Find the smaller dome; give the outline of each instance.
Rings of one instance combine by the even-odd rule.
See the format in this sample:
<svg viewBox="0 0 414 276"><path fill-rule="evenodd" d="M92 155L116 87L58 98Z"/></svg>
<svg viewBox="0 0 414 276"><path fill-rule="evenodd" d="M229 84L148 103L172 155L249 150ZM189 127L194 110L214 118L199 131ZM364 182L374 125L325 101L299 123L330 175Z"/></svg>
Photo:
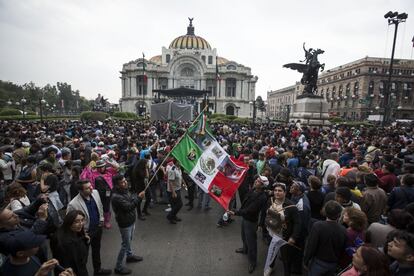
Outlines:
<svg viewBox="0 0 414 276"><path fill-rule="evenodd" d="M161 55L157 55L151 58L150 59L149 61L157 64L161 64L162 60L162 56Z"/></svg>
<svg viewBox="0 0 414 276"><path fill-rule="evenodd" d="M226 59L227 58L221 57L217 57L217 63L218 65L222 65L227 63L230 61Z"/></svg>

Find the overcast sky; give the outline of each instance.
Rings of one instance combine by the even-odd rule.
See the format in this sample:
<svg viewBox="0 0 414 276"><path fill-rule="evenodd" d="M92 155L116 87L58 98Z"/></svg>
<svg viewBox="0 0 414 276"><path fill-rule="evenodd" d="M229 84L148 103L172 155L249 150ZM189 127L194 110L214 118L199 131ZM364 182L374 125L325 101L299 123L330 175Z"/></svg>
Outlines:
<svg viewBox="0 0 414 276"><path fill-rule="evenodd" d="M32 81L41 86L49 83L68 82L85 97L94 98L100 92L112 102L118 102L121 92L120 71L124 63L141 57L143 51L147 57L161 54L162 45L167 47L175 37L185 34L189 16L194 18L195 33L208 41L212 47L217 49L218 55L250 67L253 75L259 76L255 94L266 97L266 92L294 84L301 76L297 72L282 68L283 63L297 62L303 58L302 42L306 42L307 47L324 49L326 53L320 56L320 61L325 63L327 69L367 56L390 57L394 26L389 26L383 16L389 10L408 13L407 22L400 25L395 56L399 58L412 58L412 40L414 33L414 0L408 0L291 0L287 1L265 0L228 0L190 1L176 0L172 1L154 0L147 1L135 0L0 0L0 79L22 84Z"/></svg>

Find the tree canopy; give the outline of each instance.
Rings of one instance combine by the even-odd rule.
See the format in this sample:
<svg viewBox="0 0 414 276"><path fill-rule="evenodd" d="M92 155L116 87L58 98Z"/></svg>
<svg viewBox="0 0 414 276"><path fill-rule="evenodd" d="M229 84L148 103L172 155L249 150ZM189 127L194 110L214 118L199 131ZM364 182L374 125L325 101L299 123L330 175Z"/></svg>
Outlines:
<svg viewBox="0 0 414 276"><path fill-rule="evenodd" d="M21 102L22 98L26 98L25 111L38 111L40 107L40 102L42 98L46 101L43 107L46 112L73 113L79 113L83 111L91 110L93 103L80 95L79 90L72 90L71 85L65 82L59 82L55 85L48 84L43 87L36 86L34 82L30 82L23 85L13 84L15 83L0 80L0 103L2 107L10 107L18 109L22 109Z"/></svg>

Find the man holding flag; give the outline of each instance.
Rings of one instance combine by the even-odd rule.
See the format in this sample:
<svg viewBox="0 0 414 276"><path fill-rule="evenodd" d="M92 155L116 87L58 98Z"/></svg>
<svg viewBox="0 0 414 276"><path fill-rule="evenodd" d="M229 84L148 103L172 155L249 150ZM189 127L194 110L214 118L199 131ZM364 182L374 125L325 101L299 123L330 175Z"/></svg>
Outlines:
<svg viewBox="0 0 414 276"><path fill-rule="evenodd" d="M253 273L257 263L257 233L256 235L258 219L260 211L265 207L267 201L267 197L264 191L264 187L269 184L267 177L259 175L256 180L254 184L253 190L249 192L240 209L236 211L228 211L228 215L232 215L243 216L241 233L243 244L243 248L236 249L235 253L248 254L249 264L248 269L249 273Z"/></svg>
<svg viewBox="0 0 414 276"><path fill-rule="evenodd" d="M168 163L166 168L167 176L167 195L171 206L171 210L167 216L168 221L172 224L176 224L179 221L181 221L181 219L177 217L178 212L179 212L183 205L181 197L181 189L183 180L182 176L182 172L180 166L175 158L171 158L170 162Z"/></svg>

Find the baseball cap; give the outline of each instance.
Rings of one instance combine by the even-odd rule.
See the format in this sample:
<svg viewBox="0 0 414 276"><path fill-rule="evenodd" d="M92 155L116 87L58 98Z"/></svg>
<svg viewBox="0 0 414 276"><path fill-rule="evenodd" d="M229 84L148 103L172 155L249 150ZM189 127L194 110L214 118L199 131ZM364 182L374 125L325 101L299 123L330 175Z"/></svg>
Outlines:
<svg viewBox="0 0 414 276"><path fill-rule="evenodd" d="M16 255L17 252L27 250L38 247L46 240L46 235L38 235L29 230L25 230L21 231L17 229L16 231L12 231L8 233L4 236L0 242L1 247L3 252L7 254Z"/></svg>
<svg viewBox="0 0 414 276"><path fill-rule="evenodd" d="M264 186L268 186L269 185L269 181L267 177L265 176L263 176L259 175L258 177L260 181Z"/></svg>

